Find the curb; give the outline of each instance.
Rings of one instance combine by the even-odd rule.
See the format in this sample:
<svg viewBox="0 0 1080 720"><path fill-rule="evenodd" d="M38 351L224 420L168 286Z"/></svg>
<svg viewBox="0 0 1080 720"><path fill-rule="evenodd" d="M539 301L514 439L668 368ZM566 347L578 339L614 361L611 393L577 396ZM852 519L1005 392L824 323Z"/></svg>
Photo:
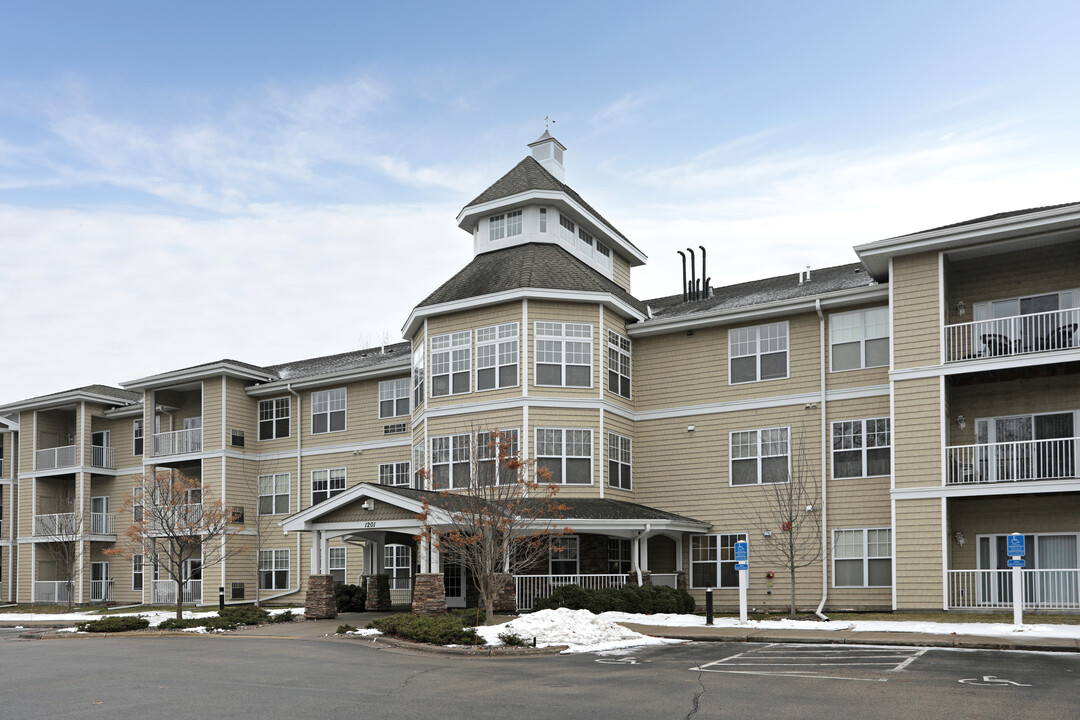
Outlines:
<svg viewBox="0 0 1080 720"><path fill-rule="evenodd" d="M440 646L414 642L382 635L374 636L353 636L332 634L327 637L354 642L362 642L371 645L382 645L379 649L400 648L427 654L480 657L524 657L557 655L570 646L565 645L551 646L541 648L497 646L488 647L484 646L469 647L463 646Z"/></svg>

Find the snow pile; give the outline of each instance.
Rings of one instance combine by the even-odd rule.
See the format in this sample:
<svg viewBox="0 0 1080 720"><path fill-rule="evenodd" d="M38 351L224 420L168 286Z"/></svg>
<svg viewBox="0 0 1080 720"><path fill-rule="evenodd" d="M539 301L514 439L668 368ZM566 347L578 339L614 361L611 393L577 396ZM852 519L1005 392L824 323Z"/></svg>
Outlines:
<svg viewBox="0 0 1080 720"><path fill-rule="evenodd" d="M382 635L382 632L376 629L369 629L365 628L363 629L357 629L349 631L345 633L346 635L365 636L375 636Z"/></svg>
<svg viewBox="0 0 1080 720"><path fill-rule="evenodd" d="M0 613L0 623L15 622L34 622L54 625L59 622L80 622L97 620L112 616L128 616L141 617L149 620L151 628L156 627L164 620L175 618L175 611L171 610L140 611L134 610L132 612L104 615L94 611L63 613ZM183 619L217 617L217 610L209 611L183 611ZM269 614L276 615L291 611L296 615L303 615L304 608L276 608L268 610ZM207 632L206 628L187 628L183 631L201 633ZM58 628L58 632L76 632L76 627Z"/></svg>
<svg viewBox="0 0 1080 720"><path fill-rule="evenodd" d="M587 610L572 610L560 608L532 613L500 625L477 627L477 633L485 639L489 645L497 646L502 644L497 635L511 633L531 642L536 637L536 647L568 645L567 653L595 652L633 646L666 644L680 642L651 637L632 631L603 616L598 616Z"/></svg>

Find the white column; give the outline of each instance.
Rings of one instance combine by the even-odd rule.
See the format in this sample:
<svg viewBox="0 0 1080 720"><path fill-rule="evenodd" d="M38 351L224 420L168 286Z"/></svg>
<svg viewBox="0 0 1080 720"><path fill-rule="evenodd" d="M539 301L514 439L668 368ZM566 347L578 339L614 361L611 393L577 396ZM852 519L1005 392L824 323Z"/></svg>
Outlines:
<svg viewBox="0 0 1080 720"><path fill-rule="evenodd" d="M640 552L641 556L640 563L643 571L650 571L649 555L648 550L648 535L644 535L640 544Z"/></svg>
<svg viewBox="0 0 1080 720"><path fill-rule="evenodd" d="M417 542L417 563L420 569L420 573L424 573L430 571L429 541L422 539Z"/></svg>
<svg viewBox="0 0 1080 720"><path fill-rule="evenodd" d="M680 534L676 540L676 553L675 557L676 561L676 571L679 572L683 570L683 536Z"/></svg>
<svg viewBox="0 0 1080 720"><path fill-rule="evenodd" d="M325 575L329 573L329 539L326 532L322 532L320 535L320 546L319 551L320 567L319 574Z"/></svg>
<svg viewBox="0 0 1080 720"><path fill-rule="evenodd" d="M323 547L323 531L316 530L312 532L312 540L310 552L310 574L315 575L320 574L320 569L322 565L322 561L319 557Z"/></svg>

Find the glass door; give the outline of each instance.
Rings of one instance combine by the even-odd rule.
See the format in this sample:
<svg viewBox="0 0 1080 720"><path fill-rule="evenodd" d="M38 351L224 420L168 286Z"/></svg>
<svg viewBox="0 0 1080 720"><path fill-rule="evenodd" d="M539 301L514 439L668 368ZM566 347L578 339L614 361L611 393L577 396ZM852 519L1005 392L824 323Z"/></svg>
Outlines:
<svg viewBox="0 0 1080 720"><path fill-rule="evenodd" d="M91 602L102 602L109 599L107 590L109 569L109 562L91 562L90 567L91 573L90 596Z"/></svg>
<svg viewBox="0 0 1080 720"><path fill-rule="evenodd" d="M447 607L461 608L465 607L465 577L464 566L444 557L442 564L444 579L444 584Z"/></svg>

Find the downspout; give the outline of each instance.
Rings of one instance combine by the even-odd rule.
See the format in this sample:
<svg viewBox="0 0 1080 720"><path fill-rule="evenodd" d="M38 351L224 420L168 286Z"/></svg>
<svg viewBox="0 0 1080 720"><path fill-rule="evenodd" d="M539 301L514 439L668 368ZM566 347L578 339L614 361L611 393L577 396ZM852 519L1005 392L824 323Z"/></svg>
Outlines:
<svg viewBox="0 0 1080 720"><path fill-rule="evenodd" d="M822 612L828 596L828 542L826 478L827 468L827 442L826 389L826 371L825 367L826 357L825 321L819 297L815 301L815 309L819 318L820 355L819 359L820 375L820 433L821 455L821 486L822 490L821 509L822 574L822 598L814 614L824 620L829 620Z"/></svg>
<svg viewBox="0 0 1080 720"><path fill-rule="evenodd" d="M640 547L642 539L647 537L651 532L651 524L647 523L644 530L640 532L635 540L636 545L633 549L634 553L633 557L633 561L636 572L637 584L641 588L643 581L640 558L641 556Z"/></svg>
<svg viewBox="0 0 1080 720"><path fill-rule="evenodd" d="M299 393L293 390L292 383L287 383L286 390L295 397L297 402L296 422L297 432L297 512L301 507L302 461L302 399ZM302 567L302 556L301 534L297 532L297 564L298 568L296 589L282 594L300 593L301 584L300 577L300 567ZM278 594L266 599L271 599L282 596Z"/></svg>

